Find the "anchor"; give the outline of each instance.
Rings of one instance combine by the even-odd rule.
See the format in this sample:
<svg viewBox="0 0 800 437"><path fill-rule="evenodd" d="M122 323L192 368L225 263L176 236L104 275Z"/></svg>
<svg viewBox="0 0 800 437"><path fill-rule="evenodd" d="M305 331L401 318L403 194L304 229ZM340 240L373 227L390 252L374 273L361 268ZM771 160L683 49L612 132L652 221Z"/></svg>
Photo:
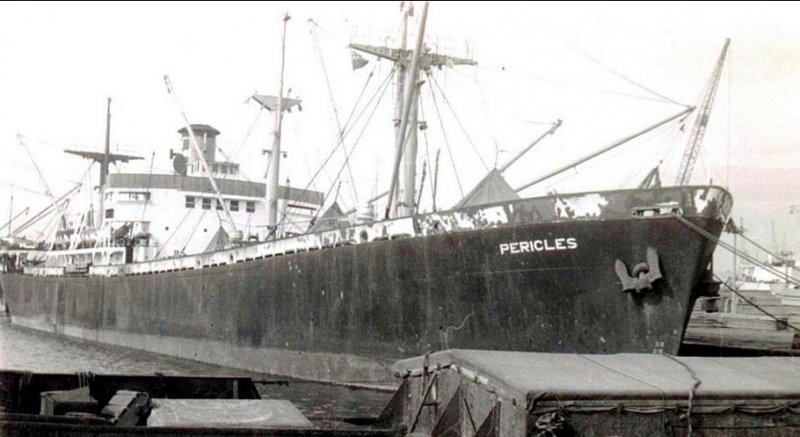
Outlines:
<svg viewBox="0 0 800 437"><path fill-rule="evenodd" d="M663 278L659 265L659 258L656 249L648 246L646 256L647 262L643 262L635 265L632 271L632 276L628 276L628 270L626 264L622 261L618 259L615 263L615 271L621 282L623 292L634 291L639 295L645 290L653 290L652 284L656 281Z"/></svg>

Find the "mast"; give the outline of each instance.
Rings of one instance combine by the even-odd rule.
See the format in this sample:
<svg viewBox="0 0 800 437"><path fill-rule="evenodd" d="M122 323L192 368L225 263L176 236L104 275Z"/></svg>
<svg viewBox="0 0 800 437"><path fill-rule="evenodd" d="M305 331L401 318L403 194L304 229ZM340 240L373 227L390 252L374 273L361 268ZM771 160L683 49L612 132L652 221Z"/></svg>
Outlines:
<svg viewBox="0 0 800 437"><path fill-rule="evenodd" d="M110 133L111 111L110 113L111 98L107 97L107 111L105 137L104 153L103 158L101 163L99 185L99 200L98 204L99 214L99 218L96 222L98 227L102 227L105 215L104 212L104 193L106 185L106 181L109 170L110 138Z"/></svg>
<svg viewBox="0 0 800 437"><path fill-rule="evenodd" d="M283 29L281 53L281 66L279 84L279 90L277 98L277 107L275 113L275 120L273 136L273 144L269 160L267 186L266 194L267 210L267 223L270 234L276 235L278 222L279 173L281 153L281 135L283 108L283 96L285 61L286 37L287 24L291 17L289 14L285 14L283 20Z"/></svg>
<svg viewBox="0 0 800 437"><path fill-rule="evenodd" d="M402 217L413 214L414 208L414 184L417 174L416 168L417 156L417 112L418 104L413 102L411 108L410 125L407 144L403 153L403 170L400 174L400 182L397 195L397 205L395 211L396 217ZM409 81L413 87L418 79L418 73L412 77L405 64L399 63L395 74L397 78L397 97L395 103L395 137L395 147L399 146L401 137L400 126L403 115L403 108L405 96L405 84ZM400 50L408 50L408 17L412 16L414 12L413 6L410 2L403 13L403 32ZM414 91L419 93L419 89L415 87ZM416 56L420 55L417 49ZM421 34L424 29L420 29Z"/></svg>
<svg viewBox="0 0 800 437"><path fill-rule="evenodd" d="M393 172L387 210L387 217L392 211L392 206L396 206L395 216L404 216L412 214L416 207L415 187L417 142L417 119L420 82L418 78L420 70L430 71L431 67L450 67L458 65L478 65L474 60L449 56L429 52L422 47L428 4L426 1L423 8L414 52L407 49L407 20L412 14L410 8L406 9L403 15L401 48L394 48L361 44L350 44L349 47L354 50L392 61L395 65L395 74L397 78L397 95L395 110L395 164ZM397 194L397 205L392 204ZM399 171L403 163L402 172Z"/></svg>
<svg viewBox="0 0 800 437"><path fill-rule="evenodd" d="M289 111L296 106L302 111L301 100L283 96L285 65L287 22L292 18L289 14L285 14L283 20L283 28L281 54L281 64L279 84L279 92L277 96L253 95L252 99L271 112L275 113L272 150L268 151L270 155L266 177L266 199L268 232L274 236L278 237L278 202L280 195L280 160L282 156L281 145L283 111Z"/></svg>
<svg viewBox="0 0 800 437"><path fill-rule="evenodd" d="M396 66L394 75L396 79L396 92L394 114L395 142L400 136L400 122L402 115L407 68L405 63L396 63ZM400 50L404 51L407 50L407 41L408 19L413 13L413 9L410 3L403 11L401 29L401 45Z"/></svg>
<svg viewBox="0 0 800 437"><path fill-rule="evenodd" d="M410 113L418 95L417 79L420 65L420 57L424 35L425 26L427 18L428 2L424 3L419 26L415 48L411 60L411 67L405 84L403 108L399 128L399 135L396 140L395 157L386 210L385 217L389 217L397 185L398 176L405 146L406 134L409 123ZM403 208L398 208L398 213L405 212ZM411 188L413 200L413 185Z"/></svg>
<svg viewBox="0 0 800 437"><path fill-rule="evenodd" d="M98 228L102 227L105 218L104 209L104 193L111 164L125 163L143 158L137 156L118 154L112 154L110 151L110 134L111 112L110 113L111 97L107 98L107 111L105 137L104 152L99 152L84 150L72 150L68 149L64 150L65 153L72 154L91 161L100 165L99 180L99 186L98 218L95 222L92 216L90 222Z"/></svg>
<svg viewBox="0 0 800 437"><path fill-rule="evenodd" d="M399 181L395 215L398 217L410 216L416 210L415 191L417 146L419 95L421 83L418 80L418 70L417 75L406 77L413 84L412 99L408 123L407 137L402 152L402 171L399 176Z"/></svg>

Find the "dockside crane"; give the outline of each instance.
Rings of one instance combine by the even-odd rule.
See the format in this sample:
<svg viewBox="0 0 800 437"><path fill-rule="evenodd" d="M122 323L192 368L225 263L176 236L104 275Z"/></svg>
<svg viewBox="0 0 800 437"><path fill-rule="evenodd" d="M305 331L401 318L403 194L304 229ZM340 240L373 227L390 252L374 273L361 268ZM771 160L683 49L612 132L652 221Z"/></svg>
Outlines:
<svg viewBox="0 0 800 437"><path fill-rule="evenodd" d="M683 186L688 184L698 157L701 145L710 116L730 42L730 37L725 42L718 60L716 64L708 87L705 93L687 143L684 152L678 171L675 182L675 186Z"/></svg>

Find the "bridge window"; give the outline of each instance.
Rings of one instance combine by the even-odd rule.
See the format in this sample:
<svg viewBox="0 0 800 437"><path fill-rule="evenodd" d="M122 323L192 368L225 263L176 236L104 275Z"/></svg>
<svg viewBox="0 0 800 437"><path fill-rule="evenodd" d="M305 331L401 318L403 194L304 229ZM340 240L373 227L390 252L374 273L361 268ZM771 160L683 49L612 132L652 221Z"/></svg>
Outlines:
<svg viewBox="0 0 800 437"><path fill-rule="evenodd" d="M150 192L145 192L147 193L128 193L128 199L132 201L149 201L150 197Z"/></svg>
<svg viewBox="0 0 800 437"><path fill-rule="evenodd" d="M230 211L234 212L239 211L239 201L237 200L231 200L230 203Z"/></svg>
<svg viewBox="0 0 800 437"><path fill-rule="evenodd" d="M105 218L110 219L114 218L114 209L106 209L105 212Z"/></svg>
<svg viewBox="0 0 800 437"><path fill-rule="evenodd" d="M193 196L186 196L186 200L185 205L186 208L194 208L196 203L195 201L195 197Z"/></svg>
<svg viewBox="0 0 800 437"><path fill-rule="evenodd" d="M203 198L202 201L202 209L206 210L210 210L211 208L211 198Z"/></svg>
<svg viewBox="0 0 800 437"><path fill-rule="evenodd" d="M246 212L250 213L254 213L255 211L255 202L251 201L247 201L249 202L246 202Z"/></svg>
<svg viewBox="0 0 800 437"><path fill-rule="evenodd" d="M124 191L118 193L117 200L124 202L146 202L150 200L150 192L136 191Z"/></svg>
<svg viewBox="0 0 800 437"><path fill-rule="evenodd" d="M216 204L216 209L219 210L223 210L223 204L219 201L221 200L217 199Z"/></svg>

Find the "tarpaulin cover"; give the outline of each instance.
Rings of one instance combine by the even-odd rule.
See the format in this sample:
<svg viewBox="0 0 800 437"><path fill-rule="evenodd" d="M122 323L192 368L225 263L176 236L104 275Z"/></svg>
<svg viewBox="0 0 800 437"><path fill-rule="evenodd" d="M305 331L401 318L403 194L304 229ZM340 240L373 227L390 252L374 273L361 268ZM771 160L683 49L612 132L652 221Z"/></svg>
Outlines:
<svg viewBox="0 0 800 437"><path fill-rule="evenodd" d="M429 355L429 367L454 366L483 377L498 394L519 399L556 400L601 400L605 399L650 400L686 400L689 393L696 399L800 399L800 357L759 357L755 358L727 357L675 357L663 355L636 354L595 355L462 350L449 350ZM417 357L396 363L396 368L401 374L422 369L426 357Z"/></svg>
<svg viewBox="0 0 800 437"><path fill-rule="evenodd" d="M310 232L316 232L330 230L340 228L340 220L346 220L346 216L338 204L339 203L334 202L321 216L317 218L315 224L311 227Z"/></svg>
<svg viewBox="0 0 800 437"><path fill-rule="evenodd" d="M253 428L286 427L313 427L312 423L290 402L286 400L193 399L152 399L153 408L147 420L147 427L170 427L174 426L189 427L240 427Z"/></svg>
<svg viewBox="0 0 800 437"><path fill-rule="evenodd" d="M475 206L504 201L516 200L520 199L519 195L513 190L497 169L493 169L463 199L459 201L455 208L459 208L471 206Z"/></svg>
<svg viewBox="0 0 800 437"><path fill-rule="evenodd" d="M210 252L224 249L229 246L230 238L227 232L220 226L209 242L204 252Z"/></svg>

